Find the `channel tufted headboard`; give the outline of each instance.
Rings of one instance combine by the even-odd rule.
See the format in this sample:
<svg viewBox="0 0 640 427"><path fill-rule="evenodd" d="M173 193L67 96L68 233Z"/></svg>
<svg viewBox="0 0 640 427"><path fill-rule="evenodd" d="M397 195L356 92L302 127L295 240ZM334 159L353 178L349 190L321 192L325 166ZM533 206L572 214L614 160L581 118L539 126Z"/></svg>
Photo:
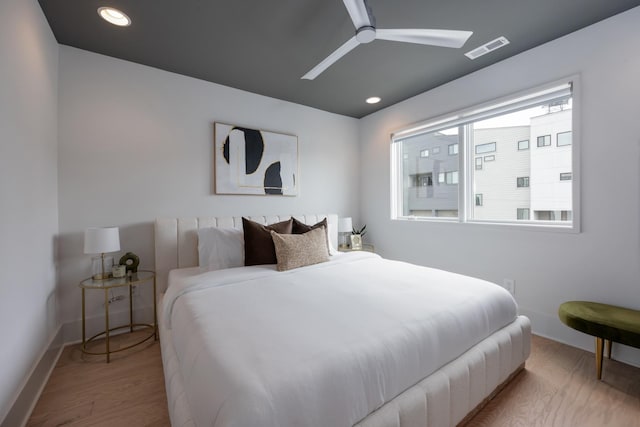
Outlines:
<svg viewBox="0 0 640 427"><path fill-rule="evenodd" d="M174 268L198 267L197 232L198 228L216 227L235 228L242 229L242 217L200 217L198 218L162 218L156 219L154 230L155 240L155 267L159 292L165 292L167 285L168 272ZM264 225L286 220L292 216L307 224L314 224L326 217L328 224L328 231L331 243L335 249L338 245L338 232L337 228L338 216L334 214L308 214L306 215L287 215L253 216L247 218Z"/></svg>

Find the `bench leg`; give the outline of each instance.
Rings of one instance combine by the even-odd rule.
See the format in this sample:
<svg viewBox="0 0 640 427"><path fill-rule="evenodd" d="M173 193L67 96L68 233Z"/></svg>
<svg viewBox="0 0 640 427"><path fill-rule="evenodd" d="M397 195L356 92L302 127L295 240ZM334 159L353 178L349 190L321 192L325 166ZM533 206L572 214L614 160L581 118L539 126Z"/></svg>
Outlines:
<svg viewBox="0 0 640 427"><path fill-rule="evenodd" d="M611 359L612 343L612 341L610 340L605 340L607 352L607 358L610 359Z"/></svg>
<svg viewBox="0 0 640 427"><path fill-rule="evenodd" d="M602 366L603 352L604 348L603 343L604 339L602 338L597 337L595 338L596 342L596 350L595 354L596 358L596 365L597 379L601 381L602 371Z"/></svg>

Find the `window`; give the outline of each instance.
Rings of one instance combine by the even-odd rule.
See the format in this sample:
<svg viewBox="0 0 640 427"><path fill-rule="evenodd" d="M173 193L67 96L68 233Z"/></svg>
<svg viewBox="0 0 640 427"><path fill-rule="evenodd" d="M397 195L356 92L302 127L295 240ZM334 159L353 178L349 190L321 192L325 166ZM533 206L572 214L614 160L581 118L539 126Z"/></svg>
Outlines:
<svg viewBox="0 0 640 427"><path fill-rule="evenodd" d="M417 187L432 186L433 184L432 177L432 173L423 173L425 174L420 174L412 175L412 187Z"/></svg>
<svg viewBox="0 0 640 427"><path fill-rule="evenodd" d="M517 220L529 220L530 218L530 209L528 208L517 208Z"/></svg>
<svg viewBox="0 0 640 427"><path fill-rule="evenodd" d="M458 173L457 171L453 171L451 172L445 172L445 183L451 185L458 184Z"/></svg>
<svg viewBox="0 0 640 427"><path fill-rule="evenodd" d="M548 210L540 211L535 210L534 213L535 219L541 221L552 221L569 222L573 220L573 212L565 210L557 211L546 211Z"/></svg>
<svg viewBox="0 0 640 427"><path fill-rule="evenodd" d="M492 143L488 143L477 145L476 145L475 149L475 153L477 154L481 154L485 153L494 152L496 151L496 142L490 142Z"/></svg>
<svg viewBox="0 0 640 427"><path fill-rule="evenodd" d="M571 144L562 145L571 134L577 114L574 102L573 83L564 81L555 83L438 117L393 134L391 149L392 204L391 209L393 219L438 219L446 221L499 224L503 223L516 224L521 219L523 227L535 226L579 230L579 180L575 173L574 162L578 157L579 142L573 139ZM418 187L427 190L425 197L419 197L412 176L431 173L432 183ZM429 150L429 159L433 158L436 147L440 147L446 155L436 161L422 162L416 161L422 150ZM561 150L552 143L552 137L560 140ZM484 196L497 203L484 205Z"/></svg>
<svg viewBox="0 0 640 427"><path fill-rule="evenodd" d="M421 158L425 158L429 157L429 151L428 149L424 149L420 151L420 156Z"/></svg>
<svg viewBox="0 0 640 427"><path fill-rule="evenodd" d="M440 147L438 146L432 148L432 152L435 156L435 154L439 154L440 152Z"/></svg>
<svg viewBox="0 0 640 427"><path fill-rule="evenodd" d="M517 177L517 187L520 188L529 187L529 177Z"/></svg>
<svg viewBox="0 0 640 427"><path fill-rule="evenodd" d="M481 170L483 166L483 161L482 157L477 157L475 160L475 169L477 170Z"/></svg>
<svg viewBox="0 0 640 427"><path fill-rule="evenodd" d="M443 184L453 185L457 185L458 183L458 173L457 171L453 171L451 172L443 172L439 173L438 178L438 183Z"/></svg>
<svg viewBox="0 0 640 427"><path fill-rule="evenodd" d="M557 144L555 144L559 147L564 146L571 145L572 141L572 132L570 131L566 131L568 132L563 132L557 133L556 138L557 136Z"/></svg>
<svg viewBox="0 0 640 427"><path fill-rule="evenodd" d="M537 139L537 147L541 147L550 146L551 144L551 136L549 135L544 135L542 136L538 136Z"/></svg>

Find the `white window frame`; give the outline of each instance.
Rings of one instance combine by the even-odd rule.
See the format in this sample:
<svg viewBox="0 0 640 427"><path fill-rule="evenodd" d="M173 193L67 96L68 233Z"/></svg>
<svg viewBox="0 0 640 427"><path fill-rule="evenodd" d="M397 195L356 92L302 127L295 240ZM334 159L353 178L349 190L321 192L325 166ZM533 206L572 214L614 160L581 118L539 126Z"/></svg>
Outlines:
<svg viewBox="0 0 640 427"><path fill-rule="evenodd" d="M579 75L573 75L562 79L544 84L490 101L414 124L410 127L392 133L390 146L391 174L391 219L402 221L443 222L467 225L502 228L507 227L530 230L579 233L581 229L581 205L580 190L581 186L580 155L581 128L580 124L582 95ZM399 149L400 145L394 142L411 136L453 127L457 125L486 118L493 117L549 99L557 98L559 91L568 84L570 88L572 99L572 181L572 220L569 225L554 221L541 221L511 220L507 221L474 219L472 215L475 202L472 179L469 173L473 167L475 154L473 148L460 143L458 148L459 168L458 218L406 216L402 215L402 192L399 187L401 168L399 158L402 154Z"/></svg>

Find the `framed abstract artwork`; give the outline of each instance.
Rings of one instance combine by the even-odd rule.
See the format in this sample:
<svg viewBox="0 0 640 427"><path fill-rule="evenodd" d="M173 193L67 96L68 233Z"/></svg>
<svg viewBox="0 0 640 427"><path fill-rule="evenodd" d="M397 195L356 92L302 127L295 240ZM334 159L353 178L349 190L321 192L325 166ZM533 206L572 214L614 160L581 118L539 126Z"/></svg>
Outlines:
<svg viewBox="0 0 640 427"><path fill-rule="evenodd" d="M214 134L215 194L277 195L296 196L298 191L298 142L296 136L219 123L214 124Z"/></svg>

